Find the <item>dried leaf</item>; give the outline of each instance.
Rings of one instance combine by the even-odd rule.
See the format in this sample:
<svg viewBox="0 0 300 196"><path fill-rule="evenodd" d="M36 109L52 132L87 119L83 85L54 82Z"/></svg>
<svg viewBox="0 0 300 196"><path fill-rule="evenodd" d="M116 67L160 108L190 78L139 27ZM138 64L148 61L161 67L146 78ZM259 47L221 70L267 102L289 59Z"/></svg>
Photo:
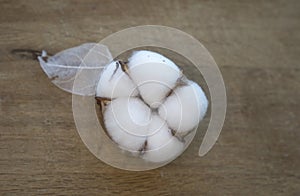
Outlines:
<svg viewBox="0 0 300 196"><path fill-rule="evenodd" d="M71 93L81 95L91 95L95 94L96 85L102 70L113 59L111 54L107 46L101 44L93 43L86 43L79 46L62 51L53 56L48 57L46 51L43 51L41 56L38 57L38 59L42 68L47 75L52 81L55 85L64 90ZM75 77L79 77L80 81L74 86Z"/></svg>

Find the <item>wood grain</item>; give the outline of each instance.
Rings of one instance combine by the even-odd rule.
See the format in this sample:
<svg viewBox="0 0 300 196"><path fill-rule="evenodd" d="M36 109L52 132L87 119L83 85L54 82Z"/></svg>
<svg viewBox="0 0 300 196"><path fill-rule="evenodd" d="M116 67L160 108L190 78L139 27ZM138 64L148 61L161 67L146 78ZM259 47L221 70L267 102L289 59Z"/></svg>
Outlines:
<svg viewBox="0 0 300 196"><path fill-rule="evenodd" d="M0 27L0 195L41 195L45 194L66 195L136 195L140 194L153 195L300 195L300 189L300 102L300 67L300 2L296 0L241 1L237 0L221 1L199 1L195 0L179 1L149 1L143 0L111 1L81 0L57 1L36 0L22 1L0 0ZM45 49L52 53L87 42L99 41L106 36L123 28L146 24L158 24L178 28L192 35L203 43L213 55L221 70L226 84L228 99L228 108L226 121L219 140L210 153L201 158L196 156L203 133L199 133L187 151L167 166L146 172L132 172L115 169L101 162L89 152L82 142L75 128L71 105L71 95L62 91L51 84L30 52ZM204 124L209 121L206 117Z"/></svg>

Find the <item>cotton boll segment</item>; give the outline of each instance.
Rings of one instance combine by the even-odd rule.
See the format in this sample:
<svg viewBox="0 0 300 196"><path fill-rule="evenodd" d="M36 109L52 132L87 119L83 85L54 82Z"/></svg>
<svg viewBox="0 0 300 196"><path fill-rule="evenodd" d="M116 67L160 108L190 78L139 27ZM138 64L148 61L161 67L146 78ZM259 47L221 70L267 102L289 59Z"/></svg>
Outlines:
<svg viewBox="0 0 300 196"><path fill-rule="evenodd" d="M199 85L192 81L188 81L188 85L177 87L173 92L166 100L163 104L159 109L159 114L162 118L166 120L170 128L180 133L186 132L193 129L199 122L204 116L207 110L208 102L206 97L203 91Z"/></svg>
<svg viewBox="0 0 300 196"><path fill-rule="evenodd" d="M181 75L181 71L179 69L172 61L161 55L157 53L149 51L139 51L134 53L129 59L128 68L129 66L129 74L134 82L138 87L140 94L146 103L153 108L157 108L161 103L165 97L176 84L176 82Z"/></svg>
<svg viewBox="0 0 300 196"><path fill-rule="evenodd" d="M116 61L113 61L113 62L106 66L101 75L98 83L96 92L96 96L101 97L111 98L122 97L135 96L139 93L138 92L135 85L126 73L123 72L120 63Z"/></svg>
<svg viewBox="0 0 300 196"><path fill-rule="evenodd" d="M129 98L116 98L109 104L104 112L104 123L108 133L114 141L122 147L129 150L137 151L143 148L144 144L146 140L146 136L148 132L148 126L151 119L151 111L140 99L136 98Z"/></svg>
<svg viewBox="0 0 300 196"><path fill-rule="evenodd" d="M170 160L178 155L182 152L184 148L184 144L178 140L178 139L173 136L171 131L168 127L165 121L159 117L160 116L154 114L151 122L149 125L149 133L152 134L148 136L147 141L147 147L145 152L143 155L143 159L144 159L151 162L164 162Z"/></svg>
<svg viewBox="0 0 300 196"><path fill-rule="evenodd" d="M136 66L141 64L157 62L158 63L162 63L166 64L174 69L179 71L179 70L175 63L173 62L169 59L158 53L152 51L142 50L141 51L137 51L133 52L133 55L128 59L130 64L129 66L131 67Z"/></svg>
<svg viewBox="0 0 300 196"><path fill-rule="evenodd" d="M156 114L155 113L152 117L151 123L149 124L148 133L149 136L147 138L147 150L154 150L159 148L168 143L168 142L173 136L171 131L168 127L165 121L162 119Z"/></svg>
<svg viewBox="0 0 300 196"><path fill-rule="evenodd" d="M184 144L177 139L177 138L173 136L166 144L157 149L153 150L146 151L144 155L143 154L143 159L144 159L151 162L163 162L171 160L183 152L184 148Z"/></svg>

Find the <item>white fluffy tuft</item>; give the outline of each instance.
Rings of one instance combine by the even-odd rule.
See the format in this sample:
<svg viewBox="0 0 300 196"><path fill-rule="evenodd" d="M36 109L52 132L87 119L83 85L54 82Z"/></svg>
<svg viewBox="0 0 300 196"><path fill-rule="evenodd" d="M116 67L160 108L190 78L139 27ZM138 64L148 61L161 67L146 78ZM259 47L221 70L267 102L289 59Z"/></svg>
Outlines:
<svg viewBox="0 0 300 196"><path fill-rule="evenodd" d="M104 122L107 130L112 139L121 146L127 149L136 151L142 148L146 140L146 136L148 132L148 125L150 121L151 117L151 111L140 99L136 98L131 98L118 98L112 101L107 107L104 113Z"/></svg>
<svg viewBox="0 0 300 196"><path fill-rule="evenodd" d="M99 81L98 84L96 92L96 96L101 97L113 98L120 97L136 96L138 93L136 86L132 81L127 74L123 72L120 65L117 65L117 61L113 61L113 62L106 66L106 67L103 71Z"/></svg>
<svg viewBox="0 0 300 196"><path fill-rule="evenodd" d="M162 102L165 97L176 84L177 79L182 75L179 69L172 61L161 55L157 53L149 51L138 51L133 54L129 59L129 64L128 62L129 70L129 74L137 86L144 101L153 108L157 108Z"/></svg>
<svg viewBox="0 0 300 196"><path fill-rule="evenodd" d="M164 162L170 160L178 155L182 152L184 148L184 144L172 135L171 131L168 127L165 121L158 116L159 115L154 114L152 117L152 121L149 125L149 133L152 134L148 136L147 141L147 148L144 155L143 156L144 159L151 162Z"/></svg>
<svg viewBox="0 0 300 196"><path fill-rule="evenodd" d="M171 130L168 127L165 121L162 119L156 114L155 113L152 117L151 123L149 125L148 132L149 130L149 135L147 139L147 150L154 150L159 148L168 143L169 140L173 137L172 134Z"/></svg>
<svg viewBox="0 0 300 196"><path fill-rule="evenodd" d="M144 159L151 162L164 162L170 160L171 160L180 154L184 149L184 144L177 139L177 138L173 136L164 146L161 146L161 147L154 150L146 151L144 155L143 154L143 159Z"/></svg>
<svg viewBox="0 0 300 196"><path fill-rule="evenodd" d="M190 81L188 85L179 87L175 89L173 93L170 95L159 109L159 114L162 118L166 120L168 124L171 128L179 133L186 132L192 130L199 122L204 116L207 110L208 102L206 97L203 91L199 85L194 82Z"/></svg>

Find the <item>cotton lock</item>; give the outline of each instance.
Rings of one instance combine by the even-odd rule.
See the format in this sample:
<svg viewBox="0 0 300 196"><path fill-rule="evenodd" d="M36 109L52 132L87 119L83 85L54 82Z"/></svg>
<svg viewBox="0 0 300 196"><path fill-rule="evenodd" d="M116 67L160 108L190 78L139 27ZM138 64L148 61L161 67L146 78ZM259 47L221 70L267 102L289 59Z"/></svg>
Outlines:
<svg viewBox="0 0 300 196"><path fill-rule="evenodd" d="M195 127L204 116L206 112L208 106L208 102L205 95L203 91L199 85L192 81L188 81L187 85L177 87L171 95L170 95L159 109L159 115L164 119L165 119L170 127L178 132L185 132L189 131Z"/></svg>
<svg viewBox="0 0 300 196"><path fill-rule="evenodd" d="M111 98L124 97L133 96L137 96L138 92L137 91L136 86L132 81L127 74L122 71L121 65L118 61L114 61L108 65L107 66L103 71L101 75L100 79L98 83L96 92L96 96L101 97Z"/></svg>
<svg viewBox="0 0 300 196"><path fill-rule="evenodd" d="M171 61L165 57L157 53L152 52L148 51L138 51L133 54L129 59L128 68L129 66L129 74L132 79L138 87L140 94L143 99L150 107L155 108L159 107L162 102L171 89L175 87L177 81L181 75L181 72L177 66Z"/></svg>

